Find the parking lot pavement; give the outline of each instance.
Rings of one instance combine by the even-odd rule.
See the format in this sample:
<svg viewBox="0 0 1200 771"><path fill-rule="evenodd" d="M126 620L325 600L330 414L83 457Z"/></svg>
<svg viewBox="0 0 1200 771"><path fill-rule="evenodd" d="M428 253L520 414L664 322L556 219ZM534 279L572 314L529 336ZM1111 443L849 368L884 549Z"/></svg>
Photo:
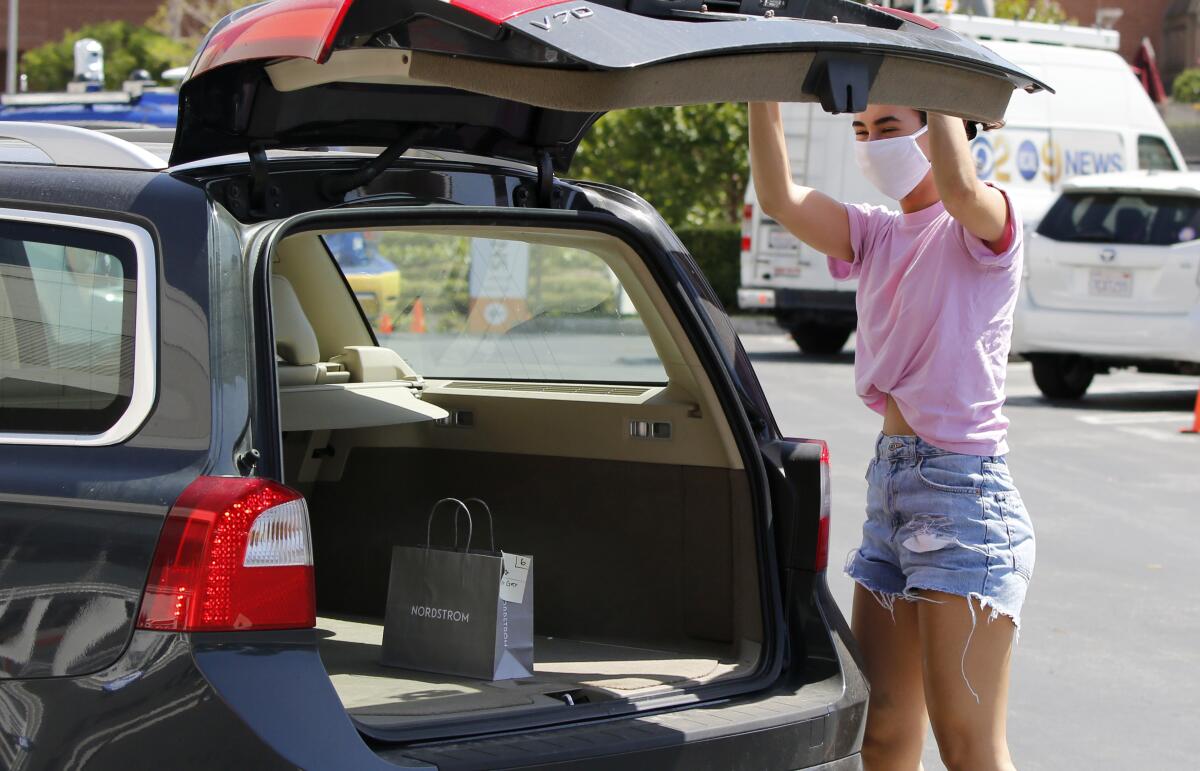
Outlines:
<svg viewBox="0 0 1200 771"><path fill-rule="evenodd" d="M1199 378L1121 372L1099 377L1083 401L1054 405L1039 396L1027 363L1012 363L1009 369L1010 467L1032 517L1038 538L1037 565L1022 619L1020 642L1013 664L1009 737L1016 765L1023 771L1077 769L1192 769L1200 752L1200 733L1193 727L1200 705L1200 438L1178 432L1191 421ZM830 586L848 618L852 584L840 571L841 560L858 542L865 503L865 468L882 420L862 405L854 393L852 352L833 357L803 356L785 334L742 334L784 434L827 439L831 450L833 490ZM943 769L930 736L925 755L926 770Z"/></svg>

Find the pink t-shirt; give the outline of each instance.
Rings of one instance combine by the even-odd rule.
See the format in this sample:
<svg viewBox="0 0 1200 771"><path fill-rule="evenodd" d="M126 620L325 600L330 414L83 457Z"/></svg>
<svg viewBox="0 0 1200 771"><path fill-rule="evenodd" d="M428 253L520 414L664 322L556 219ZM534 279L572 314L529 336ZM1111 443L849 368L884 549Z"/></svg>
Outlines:
<svg viewBox="0 0 1200 771"><path fill-rule="evenodd" d="M854 262L828 258L830 273L838 280L858 278L855 377L857 392L869 407L884 415L889 393L914 432L928 443L952 452L988 456L1007 454L1007 420L1002 413L1013 316L1022 268L1023 244L1021 223L1009 200L1007 247L999 254L950 216L941 202L910 215L875 206L846 204Z"/></svg>

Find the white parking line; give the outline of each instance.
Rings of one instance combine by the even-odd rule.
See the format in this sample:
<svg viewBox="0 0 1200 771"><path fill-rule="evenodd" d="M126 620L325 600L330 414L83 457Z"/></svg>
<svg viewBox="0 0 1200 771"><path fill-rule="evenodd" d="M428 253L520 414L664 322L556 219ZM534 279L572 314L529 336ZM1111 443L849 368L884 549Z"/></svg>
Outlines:
<svg viewBox="0 0 1200 771"><path fill-rule="evenodd" d="M1115 430L1145 439L1170 443L1189 444L1194 447L1200 448L1200 440L1195 436L1184 434L1174 430L1167 430L1133 426L1116 426Z"/></svg>

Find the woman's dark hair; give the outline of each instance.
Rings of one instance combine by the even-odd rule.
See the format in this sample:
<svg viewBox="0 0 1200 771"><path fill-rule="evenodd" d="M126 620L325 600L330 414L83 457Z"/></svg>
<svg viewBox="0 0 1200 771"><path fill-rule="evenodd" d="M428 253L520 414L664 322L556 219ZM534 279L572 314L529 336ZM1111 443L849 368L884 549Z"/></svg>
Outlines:
<svg viewBox="0 0 1200 771"><path fill-rule="evenodd" d="M964 120L964 124L967 135L969 141L975 139L980 129L987 131L1002 127L1003 123L993 125L989 124L983 124L973 121ZM925 126L928 122L927 111L917 110L922 125Z"/></svg>

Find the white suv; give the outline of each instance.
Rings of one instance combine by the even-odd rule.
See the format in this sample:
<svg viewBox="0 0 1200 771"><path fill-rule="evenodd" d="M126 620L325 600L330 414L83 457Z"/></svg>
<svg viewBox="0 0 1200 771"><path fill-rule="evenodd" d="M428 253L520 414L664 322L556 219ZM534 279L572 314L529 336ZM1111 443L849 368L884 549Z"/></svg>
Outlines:
<svg viewBox="0 0 1200 771"><path fill-rule="evenodd" d="M1027 244L1025 276L1016 316L1013 349L1030 359L1038 388L1050 398L1081 398L1095 375L1116 367L1133 367L1146 372L1200 373L1200 174L1181 172L1132 172L1079 178L1068 183Z"/></svg>

